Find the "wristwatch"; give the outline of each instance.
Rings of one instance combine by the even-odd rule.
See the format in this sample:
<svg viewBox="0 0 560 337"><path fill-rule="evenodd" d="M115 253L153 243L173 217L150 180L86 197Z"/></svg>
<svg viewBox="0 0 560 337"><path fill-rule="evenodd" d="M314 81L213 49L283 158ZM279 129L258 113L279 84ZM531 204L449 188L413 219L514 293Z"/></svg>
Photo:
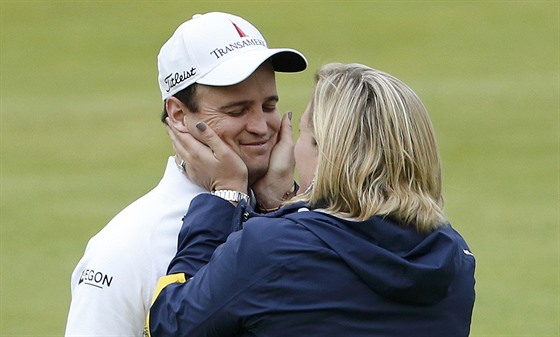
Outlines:
<svg viewBox="0 0 560 337"><path fill-rule="evenodd" d="M246 194L238 191L230 190L216 190L211 192L211 194L219 197L227 201L234 202L238 202L242 200L245 200L248 204L251 198Z"/></svg>

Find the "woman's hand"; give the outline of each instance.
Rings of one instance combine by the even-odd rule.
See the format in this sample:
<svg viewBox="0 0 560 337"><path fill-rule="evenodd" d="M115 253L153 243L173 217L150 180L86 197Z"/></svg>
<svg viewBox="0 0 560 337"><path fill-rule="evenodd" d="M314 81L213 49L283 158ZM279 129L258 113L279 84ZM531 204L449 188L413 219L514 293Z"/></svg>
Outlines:
<svg viewBox="0 0 560 337"><path fill-rule="evenodd" d="M247 193L248 183L248 171L246 165L238 155L220 139L216 133L203 122L196 123L196 129L191 132L182 132L175 128L171 123L167 123L167 129L173 145L176 155L185 162L184 166L187 177L196 184L210 191L221 190L232 190Z"/></svg>
<svg viewBox="0 0 560 337"><path fill-rule="evenodd" d="M282 119L277 143L274 147L271 154L268 171L265 175L251 186L261 209L275 209L279 207L282 202L292 196L290 192L294 192L294 170L295 166L294 149L291 120L291 112L287 112Z"/></svg>

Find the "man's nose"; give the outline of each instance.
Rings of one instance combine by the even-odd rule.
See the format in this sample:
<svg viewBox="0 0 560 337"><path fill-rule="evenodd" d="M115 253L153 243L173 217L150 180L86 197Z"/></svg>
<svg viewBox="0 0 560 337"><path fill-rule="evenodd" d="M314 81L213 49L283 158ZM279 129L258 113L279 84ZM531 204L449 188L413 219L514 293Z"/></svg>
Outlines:
<svg viewBox="0 0 560 337"><path fill-rule="evenodd" d="M266 113L264 112L262 108L259 108L252 110L248 117L247 124L246 128L248 132L255 134L262 135L266 134L268 130L268 121Z"/></svg>

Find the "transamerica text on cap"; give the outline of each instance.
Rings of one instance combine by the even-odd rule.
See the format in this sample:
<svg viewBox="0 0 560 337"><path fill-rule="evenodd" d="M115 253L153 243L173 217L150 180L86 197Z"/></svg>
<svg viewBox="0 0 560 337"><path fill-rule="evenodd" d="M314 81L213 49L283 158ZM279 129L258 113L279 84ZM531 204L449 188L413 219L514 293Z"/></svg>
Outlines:
<svg viewBox="0 0 560 337"><path fill-rule="evenodd" d="M222 48L217 48L209 53L213 55L218 59L232 51L250 46L260 45L261 46L267 47L266 42L263 40L255 38L250 39L244 39L228 45Z"/></svg>

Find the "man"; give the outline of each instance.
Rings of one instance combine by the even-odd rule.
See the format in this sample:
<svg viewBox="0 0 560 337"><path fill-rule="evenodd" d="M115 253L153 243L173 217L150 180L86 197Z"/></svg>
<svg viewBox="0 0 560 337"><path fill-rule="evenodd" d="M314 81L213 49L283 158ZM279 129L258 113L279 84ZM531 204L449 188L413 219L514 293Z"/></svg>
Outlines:
<svg viewBox="0 0 560 337"><path fill-rule="evenodd" d="M263 37L257 29L244 19L225 13L208 13L203 15L197 15L177 28L172 37L163 45L158 56L159 85L164 103L162 119L184 132L189 132L198 121L203 121L217 131L222 139L242 158L248 169L248 180L253 192L263 209L274 208L293 184L293 165L289 162L285 170L268 171L269 161L274 161L273 150L279 151L291 141L290 120L285 117L281 120L276 105L278 101L274 72L296 72L304 70L308 64L303 55L293 49L269 49ZM123 210L89 241L85 253L72 274L71 283L72 298L65 336L142 336L144 323L158 278L166 274L167 267L177 248L177 236L181 226L181 220L194 196L207 191L188 180L183 173L190 165L177 156L169 158L163 178L155 188Z"/></svg>

